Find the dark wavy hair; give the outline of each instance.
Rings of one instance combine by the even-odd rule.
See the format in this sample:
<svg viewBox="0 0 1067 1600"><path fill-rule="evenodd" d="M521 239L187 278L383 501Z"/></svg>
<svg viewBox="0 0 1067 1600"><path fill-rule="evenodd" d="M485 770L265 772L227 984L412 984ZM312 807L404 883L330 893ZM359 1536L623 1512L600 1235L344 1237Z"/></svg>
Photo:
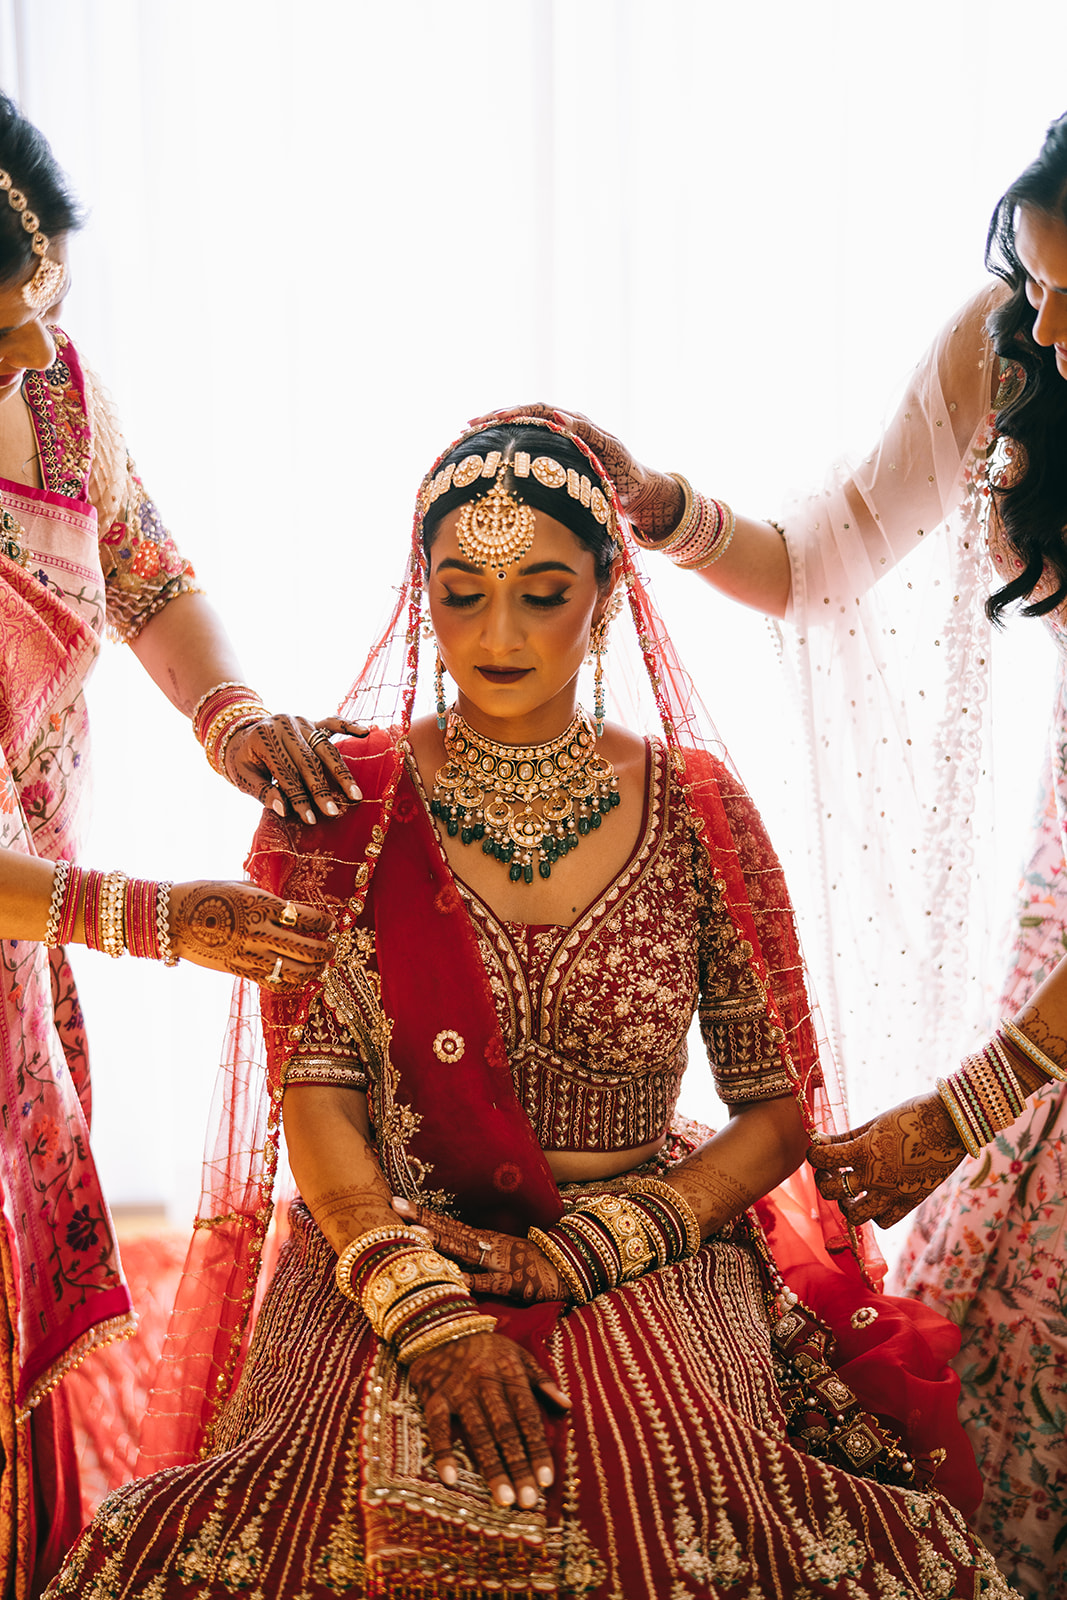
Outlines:
<svg viewBox="0 0 1067 1600"><path fill-rule="evenodd" d="M68 178L56 160L44 135L22 115L9 97L0 93L0 167L10 175L13 186L26 196L28 208L37 215L41 231L50 238L75 230L83 224L84 214L74 195ZM8 285L23 279L36 260L31 248L31 235L23 228L19 215L0 196L0 284Z"/></svg>
<svg viewBox="0 0 1067 1600"><path fill-rule="evenodd" d="M1012 290L1010 296L990 317L989 326L996 354L1021 366L1024 376L1022 387L997 414L997 432L1018 443L1023 469L1015 481L993 490L1006 536L1024 565L1018 575L988 598L985 609L992 622L999 622L1006 607L1031 595L1047 564L1058 580L1054 593L1020 607L1024 616L1040 616L1057 608L1067 595L1067 545L1063 536L1067 520L1067 382L1058 373L1053 348L1038 346L1032 337L1036 313L1026 297L1027 275L1015 250L1015 210L1023 205L1067 226L1067 113L1051 125L1039 155L1002 196L992 216L986 242L986 266Z"/></svg>
<svg viewBox="0 0 1067 1600"><path fill-rule="evenodd" d="M545 487L532 475L517 481L509 468L504 479L505 486L527 504L561 522L593 554L597 581L602 588L607 584L618 550L609 527L598 522L591 510L564 490ZM517 451L526 451L534 458L545 454L579 475L595 481L596 475L588 458L566 437L541 427L503 424L467 437L440 461L438 470L473 454L487 455L497 449L508 462ZM422 539L427 560L442 518L455 507L485 496L491 484L480 476L464 488L451 487L434 502L424 517Z"/></svg>

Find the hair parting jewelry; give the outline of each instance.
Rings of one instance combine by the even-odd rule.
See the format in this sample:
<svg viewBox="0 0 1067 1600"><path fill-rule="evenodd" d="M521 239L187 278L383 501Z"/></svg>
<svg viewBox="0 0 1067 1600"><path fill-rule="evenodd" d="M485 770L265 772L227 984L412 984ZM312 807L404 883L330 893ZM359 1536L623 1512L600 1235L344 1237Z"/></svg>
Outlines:
<svg viewBox="0 0 1067 1600"><path fill-rule="evenodd" d="M445 466L424 483L419 500L423 516L442 494L453 488L466 488L479 477L497 479L488 495L466 505L456 533L462 550L480 565L499 565L519 559L533 538L534 512L515 494L504 488L503 478L509 466L515 481L533 477L545 488L562 490L589 510L599 524L608 528L616 547L621 545L610 493L606 494L603 485L546 455L531 458L529 451L517 451L510 462L502 459L501 452L495 449L484 456L475 452ZM472 553L480 544L487 554L480 557ZM473 508L486 508L479 516ZM470 549L463 541L470 539Z"/></svg>
<svg viewBox="0 0 1067 1600"><path fill-rule="evenodd" d="M18 214L23 228L27 234L32 234L31 249L38 258L38 264L33 275L22 288L22 296L28 307L37 312L45 310L58 300L66 275L66 269L60 262L46 259L50 240L40 230L38 217L29 207L27 196L14 185L14 180L6 170L0 169L0 190L6 192L9 208Z"/></svg>
<svg viewBox="0 0 1067 1600"><path fill-rule="evenodd" d="M549 879L553 864L572 849L620 803L617 778L610 762L596 751L596 731L580 707L568 728L554 740L535 746L511 746L490 740L469 726L454 708L448 712L444 742L448 760L435 774L430 807L432 815L444 824L449 837L458 837L465 846L479 841L483 851L508 866L511 882L533 882L535 855L539 876Z"/></svg>

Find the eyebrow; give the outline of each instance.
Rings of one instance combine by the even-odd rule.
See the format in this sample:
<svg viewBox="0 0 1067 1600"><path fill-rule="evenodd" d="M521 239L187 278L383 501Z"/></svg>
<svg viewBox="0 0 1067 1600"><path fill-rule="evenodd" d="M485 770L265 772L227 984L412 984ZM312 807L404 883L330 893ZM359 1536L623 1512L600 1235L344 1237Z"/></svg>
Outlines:
<svg viewBox="0 0 1067 1600"><path fill-rule="evenodd" d="M576 571L563 563L556 561L542 561L518 569L518 575L524 577L550 572L561 572L577 577ZM440 562L437 571L454 570L473 575L479 576L487 569L483 566L476 565L454 558L446 558Z"/></svg>

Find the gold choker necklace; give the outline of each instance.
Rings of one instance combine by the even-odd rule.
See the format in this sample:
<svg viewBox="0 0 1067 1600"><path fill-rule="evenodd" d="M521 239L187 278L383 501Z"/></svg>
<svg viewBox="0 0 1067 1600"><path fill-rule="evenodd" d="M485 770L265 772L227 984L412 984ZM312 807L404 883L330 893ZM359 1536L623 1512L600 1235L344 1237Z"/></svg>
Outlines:
<svg viewBox="0 0 1067 1600"><path fill-rule="evenodd" d="M448 760L435 774L430 810L433 816L444 823L449 837L459 837L464 846L480 841L483 852L508 865L511 882L533 882L535 854L541 878L549 879L553 864L572 849L621 801L612 763L596 752L596 732L580 707L569 727L555 739L542 745L520 746L497 743L473 730L453 707L448 713L444 739Z"/></svg>

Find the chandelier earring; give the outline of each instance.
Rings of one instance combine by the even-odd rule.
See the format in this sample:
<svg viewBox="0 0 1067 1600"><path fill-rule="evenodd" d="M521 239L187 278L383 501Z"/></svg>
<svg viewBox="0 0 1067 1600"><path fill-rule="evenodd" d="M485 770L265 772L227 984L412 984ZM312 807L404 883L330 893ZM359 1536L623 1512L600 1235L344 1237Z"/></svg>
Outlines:
<svg viewBox="0 0 1067 1600"><path fill-rule="evenodd" d="M605 698L603 656L607 646L607 631L610 618L606 613L592 630L590 638L590 649L594 662L594 701L593 718L597 739L603 735L605 719Z"/></svg>
<svg viewBox="0 0 1067 1600"><path fill-rule="evenodd" d="M438 728L443 732L446 727L446 708L444 682L444 668L439 648L436 653L436 660L434 674L434 682L436 705L436 716Z"/></svg>

